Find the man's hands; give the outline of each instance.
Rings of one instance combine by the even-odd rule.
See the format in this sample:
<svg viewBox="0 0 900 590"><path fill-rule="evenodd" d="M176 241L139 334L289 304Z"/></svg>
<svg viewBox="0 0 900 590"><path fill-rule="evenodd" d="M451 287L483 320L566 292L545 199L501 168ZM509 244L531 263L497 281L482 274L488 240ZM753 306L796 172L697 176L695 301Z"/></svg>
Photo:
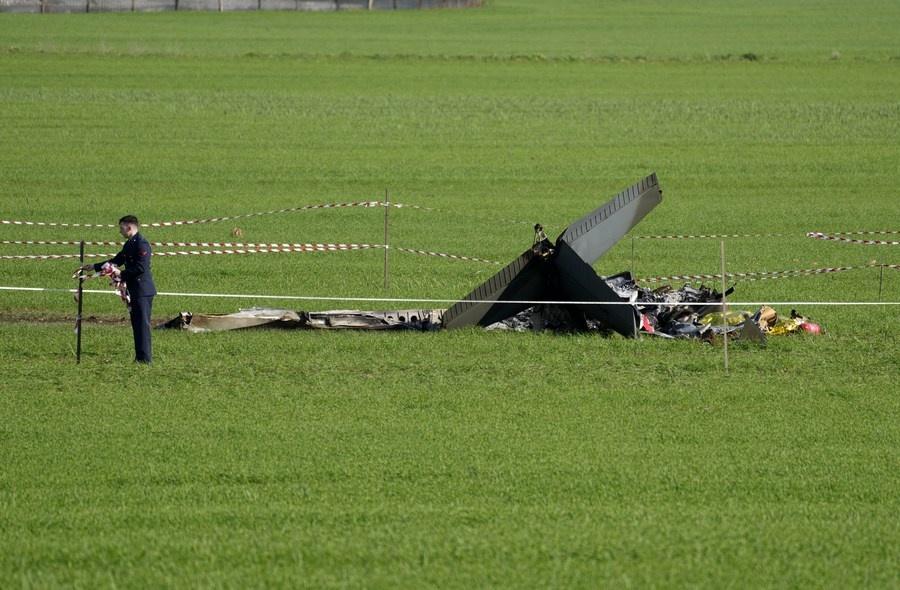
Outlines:
<svg viewBox="0 0 900 590"><path fill-rule="evenodd" d="M75 272L73 273L72 278L85 278L85 274L94 270L93 264L86 264L76 268Z"/></svg>

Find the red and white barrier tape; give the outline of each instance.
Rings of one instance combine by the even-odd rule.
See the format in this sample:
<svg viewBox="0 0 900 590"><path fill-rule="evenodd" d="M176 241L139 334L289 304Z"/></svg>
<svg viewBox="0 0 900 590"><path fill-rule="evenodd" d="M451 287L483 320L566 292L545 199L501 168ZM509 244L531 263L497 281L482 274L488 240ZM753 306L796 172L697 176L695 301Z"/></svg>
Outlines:
<svg viewBox="0 0 900 590"><path fill-rule="evenodd" d="M297 247L308 247L319 244L303 243L252 243L230 242L196 242L154 241L149 243L153 246L166 247L188 247L221 248L262 249ZM79 245L81 241L69 240L1 240L0 244L19 245ZM85 246L123 246L125 242L117 241L84 241ZM381 247L381 245L358 245L362 247Z"/></svg>
<svg viewBox="0 0 900 590"><path fill-rule="evenodd" d="M82 241L74 240L0 240L0 244L7 245L79 245ZM95 246L99 245L108 246L121 246L125 243L121 241L84 241L85 246ZM161 245L157 242L153 242L152 245Z"/></svg>
<svg viewBox="0 0 900 590"><path fill-rule="evenodd" d="M323 252L352 251L376 248L383 248L383 246L370 244L318 243L311 244L273 244L252 248L230 248L207 250L173 251L153 252L153 256L221 255L238 254L274 253L295 252L301 253L310 252ZM49 260L78 258L80 254L49 254L47 255L1 255L0 259L9 260ZM116 255L112 253L93 253L85 254L85 258L97 258L110 259Z"/></svg>
<svg viewBox="0 0 900 590"><path fill-rule="evenodd" d="M637 239L674 240L696 239L752 238L790 237L796 234L786 233L754 233L736 234L678 234L656 235L637 235L633 237ZM840 239L832 236L865 235L893 235L900 234L900 230L880 230L876 231L860 230L862 231L840 232L831 232L828 234L821 232L806 232L806 237L813 237L821 239ZM899 242L883 242L877 241L863 240L858 243L885 243L896 244ZM845 238L840 238L844 241L852 241Z"/></svg>
<svg viewBox="0 0 900 590"><path fill-rule="evenodd" d="M735 238L758 238L781 237L789 236L791 234L779 233L767 233L765 234L683 234L661 235L637 235L633 237L637 239L672 240L693 239L712 239Z"/></svg>
<svg viewBox="0 0 900 590"><path fill-rule="evenodd" d="M129 310L131 309L131 299L127 289L127 286L121 271L118 267L107 262L103 264L99 272L86 273L80 267L72 276L73 279L78 279L82 281L105 277L109 278L111 286ZM76 302L78 299L78 292L76 292Z"/></svg>
<svg viewBox="0 0 900 590"><path fill-rule="evenodd" d="M91 228L113 228L118 226L114 224L73 223L61 222L43 222L20 220L11 220L1 219L0 224L5 225L30 226L49 227L68 227Z"/></svg>
<svg viewBox="0 0 900 590"><path fill-rule="evenodd" d="M80 254L46 254L44 255L0 255L0 260L52 260L75 259L79 258ZM91 254L87 253L83 256L86 258L112 258L116 254Z"/></svg>
<svg viewBox="0 0 900 590"><path fill-rule="evenodd" d="M883 232L837 232L832 234L828 234L820 232L808 232L806 236L812 238L822 240L865 245L900 245L900 241L851 238L843 236L850 235L861 235L865 234L872 235L888 235L900 232L887 231Z"/></svg>
<svg viewBox="0 0 900 590"><path fill-rule="evenodd" d="M152 242L155 245L214 248L210 250L166 251L152 252L153 256L219 255L296 252L323 252L354 251L370 249L385 249L384 244L322 243L270 244L199 242ZM390 246L390 250L455 260L484 263L494 265L501 265L502 263L477 257L467 256L402 247ZM78 258L80 254L45 254L41 255L0 255L0 260L57 260ZM111 253L87 253L84 258L110 259L116 255ZM98 244L101 242L85 242L85 244Z"/></svg>
<svg viewBox="0 0 900 590"><path fill-rule="evenodd" d="M833 235L900 235L900 230L860 230L856 231L847 231L827 232Z"/></svg>
<svg viewBox="0 0 900 590"><path fill-rule="evenodd" d="M734 278L752 281L767 280L843 272L847 271L881 267L891 269L900 269L900 264L881 264L873 263L859 266L831 267L777 271L739 272L725 274L726 278ZM692 282L710 280L718 280L722 278L722 274L694 274L692 275L675 275L639 278L638 282L651 283L684 281Z"/></svg>
<svg viewBox="0 0 900 590"><path fill-rule="evenodd" d="M242 214L198 219L142 223L141 225L147 227L169 227L205 224L279 214L315 210L360 207L368 208L379 207L385 207L430 210L429 208L416 205L373 200L371 201L359 201L339 203L331 203L317 204ZM45 227L105 228L116 228L116 224L54 222L45 222L1 219L0 224L9 225Z"/></svg>
<svg viewBox="0 0 900 590"><path fill-rule="evenodd" d="M391 246L389 250L394 250L421 255L438 257L450 259L477 262L495 265L502 265L503 263L496 261L475 257L459 255L408 248Z"/></svg>
<svg viewBox="0 0 900 590"><path fill-rule="evenodd" d="M251 254L262 253L276 253L297 252L295 253L350 251L378 248L380 246L367 244L286 244L284 245L274 245L268 247L224 249L204 250L176 251L154 252L153 256L173 256L206 255Z"/></svg>
<svg viewBox="0 0 900 590"><path fill-rule="evenodd" d="M199 219L142 223L141 226L159 228L185 226L205 224L264 216L314 210L359 207L369 208L386 207L455 214L460 211L443 209L403 203L372 200L341 203L325 203L242 214ZM82 228L116 228L117 224L100 223L42 222L37 221L15 220L0 219L0 224L7 225L45 227ZM533 222L513 219L489 218L479 215L481 219L488 219L496 223L508 223L533 226Z"/></svg>

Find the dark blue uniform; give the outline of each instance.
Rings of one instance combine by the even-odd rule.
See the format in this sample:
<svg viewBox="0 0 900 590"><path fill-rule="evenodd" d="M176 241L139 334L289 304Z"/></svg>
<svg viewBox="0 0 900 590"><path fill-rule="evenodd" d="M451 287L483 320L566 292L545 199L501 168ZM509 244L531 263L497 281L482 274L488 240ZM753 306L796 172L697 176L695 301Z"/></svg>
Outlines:
<svg viewBox="0 0 900 590"><path fill-rule="evenodd" d="M135 351L135 360L139 362L150 363L152 359L151 336L151 326L150 322L153 298L157 293L151 271L151 246L141 234L137 233L126 241L121 251L112 259L107 262L117 266L125 265L122 275L126 283L131 301L130 317L133 331ZM98 271L105 262L94 264L94 269Z"/></svg>

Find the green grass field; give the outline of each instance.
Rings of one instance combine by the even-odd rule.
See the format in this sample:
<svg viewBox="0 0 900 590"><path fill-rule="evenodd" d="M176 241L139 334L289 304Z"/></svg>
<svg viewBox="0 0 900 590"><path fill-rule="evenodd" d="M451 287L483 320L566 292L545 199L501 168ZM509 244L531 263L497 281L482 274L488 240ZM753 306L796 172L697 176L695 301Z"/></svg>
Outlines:
<svg viewBox="0 0 900 590"><path fill-rule="evenodd" d="M722 370L722 348L685 341L463 331L419 334L247 332L215 334L157 333L153 367L134 367L125 310L113 295L87 296L84 362L75 366L71 296L61 293L0 293L0 587L725 587L899 587L900 583L900 400L898 396L900 307L800 307L829 331L823 337L772 338L765 349L733 345L729 375ZM892 2L661 2L497 0L478 10L379 13L0 15L0 219L110 224L127 212L149 221L231 215L318 203L384 198L437 210L392 209L391 244L507 261L532 243L529 223L542 222L551 234L652 170L659 175L665 199L633 233L779 233L780 237L726 241L729 271L758 271L900 263L897 248L810 240L806 231L900 230L896 175L900 158L900 6ZM392 252L390 289L382 286L382 251L154 259L156 283L164 291L453 299L495 271L495 266ZM237 226L245 242L383 242L382 210L358 208L264 216L225 223L145 230L150 240L228 241ZM900 270L868 270L737 284L736 301L878 301L900 301ZM605 275L631 268L641 277L718 271L718 240L637 240L625 239L596 265ZM70 287L75 261L0 261L0 286ZM158 321L182 311L225 312L258 304L328 310L355 304L160 297L153 304ZM0 226L0 240L116 240L115 230ZM0 245L0 255L74 253L72 246Z"/></svg>

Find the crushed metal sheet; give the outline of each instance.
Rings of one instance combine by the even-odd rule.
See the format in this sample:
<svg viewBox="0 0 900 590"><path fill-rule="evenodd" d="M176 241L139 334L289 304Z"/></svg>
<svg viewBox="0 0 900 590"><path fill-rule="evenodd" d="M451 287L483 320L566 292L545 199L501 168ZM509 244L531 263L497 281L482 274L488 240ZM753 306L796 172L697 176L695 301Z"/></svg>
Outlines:
<svg viewBox="0 0 900 590"><path fill-rule="evenodd" d="M377 312L350 310L340 310L320 312L312 312L265 308L249 308L230 314L196 314L185 311L159 327L169 329L182 329L193 332L209 332L256 328L313 329L335 330L340 329L371 330L407 330L428 331L440 328L443 310L405 310Z"/></svg>

